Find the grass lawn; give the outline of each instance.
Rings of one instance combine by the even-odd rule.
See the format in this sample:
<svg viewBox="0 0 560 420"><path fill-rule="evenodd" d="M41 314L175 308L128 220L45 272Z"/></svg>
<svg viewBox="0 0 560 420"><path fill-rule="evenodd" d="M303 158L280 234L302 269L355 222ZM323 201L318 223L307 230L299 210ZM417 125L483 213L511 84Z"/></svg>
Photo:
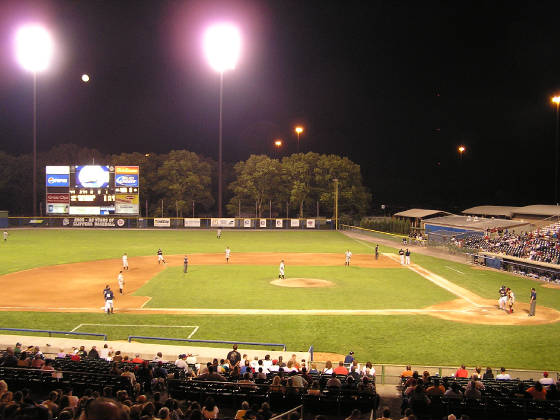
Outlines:
<svg viewBox="0 0 560 420"><path fill-rule="evenodd" d="M187 275L182 273L182 267L171 267L163 271L134 293L139 296L152 296L152 300L145 306L153 308L249 308L276 309L350 309L421 308L439 302L453 300L455 296L413 272L399 268L376 269L356 267L320 267L298 266L288 267L287 277L311 278L331 280L336 286L327 288L289 288L272 285L270 281L275 279L278 271L277 266L261 266L223 265L221 266L191 266Z"/></svg>

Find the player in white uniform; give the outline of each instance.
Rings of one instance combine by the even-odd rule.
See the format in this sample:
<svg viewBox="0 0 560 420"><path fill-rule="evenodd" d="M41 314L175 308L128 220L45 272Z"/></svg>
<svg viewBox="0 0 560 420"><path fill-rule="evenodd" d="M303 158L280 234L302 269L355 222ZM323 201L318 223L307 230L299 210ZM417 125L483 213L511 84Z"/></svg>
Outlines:
<svg viewBox="0 0 560 420"><path fill-rule="evenodd" d="M128 258L126 253L124 253L122 257L123 269L123 270L127 270L129 269L128 262Z"/></svg>
<svg viewBox="0 0 560 420"><path fill-rule="evenodd" d="M230 257L231 251L229 247L226 247L225 252L226 263L229 263L229 259Z"/></svg>
<svg viewBox="0 0 560 420"><path fill-rule="evenodd" d="M118 282L120 293L121 294L123 294L124 282L124 277L121 270L118 275Z"/></svg>
<svg viewBox="0 0 560 420"><path fill-rule="evenodd" d="M350 264L350 260L352 255L351 251L347 250L345 253L345 266L349 266Z"/></svg>
<svg viewBox="0 0 560 420"><path fill-rule="evenodd" d="M405 254L403 249L401 248L399 251L400 261L401 265L404 265L405 260L404 258L404 254Z"/></svg>
<svg viewBox="0 0 560 420"><path fill-rule="evenodd" d="M513 307L515 302L515 298L514 294L512 290L508 288L507 291L507 304L509 308L509 312L510 314L514 312L514 311Z"/></svg>
<svg viewBox="0 0 560 420"><path fill-rule="evenodd" d="M3 238L6 243L8 236L8 232L6 231L4 231L3 234Z"/></svg>
<svg viewBox="0 0 560 420"><path fill-rule="evenodd" d="M157 252L158 264L163 263L165 264L166 262L163 256L162 250L160 249L159 248Z"/></svg>
<svg viewBox="0 0 560 420"><path fill-rule="evenodd" d="M498 301L499 307L499 309L504 310L505 310L507 299L507 293L506 288L503 284L499 291L500 297Z"/></svg>
<svg viewBox="0 0 560 420"><path fill-rule="evenodd" d="M285 267L284 260L281 260L281 262L279 268L279 276L277 276L281 279L285 279Z"/></svg>
<svg viewBox="0 0 560 420"><path fill-rule="evenodd" d="M223 230L219 229L217 231L217 239L221 239L222 231Z"/></svg>

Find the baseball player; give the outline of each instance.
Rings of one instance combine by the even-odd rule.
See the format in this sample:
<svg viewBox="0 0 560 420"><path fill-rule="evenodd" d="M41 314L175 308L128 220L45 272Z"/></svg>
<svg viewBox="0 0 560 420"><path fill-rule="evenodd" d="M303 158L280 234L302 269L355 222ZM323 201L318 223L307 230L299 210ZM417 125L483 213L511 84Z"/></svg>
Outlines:
<svg viewBox="0 0 560 420"><path fill-rule="evenodd" d="M122 257L123 269L128 271L129 268L128 263L128 258L126 253L124 253Z"/></svg>
<svg viewBox="0 0 560 420"><path fill-rule="evenodd" d="M8 236L9 235L7 231L4 231L3 234L3 238L6 243Z"/></svg>
<svg viewBox="0 0 560 420"><path fill-rule="evenodd" d="M184 257L184 273L187 273L188 269L188 257L186 254Z"/></svg>
<svg viewBox="0 0 560 420"><path fill-rule="evenodd" d="M112 291L109 286L110 285L106 285L106 287L104 290L105 308L105 312L109 315L113 313L114 307L113 305L114 295Z"/></svg>
<svg viewBox="0 0 560 420"><path fill-rule="evenodd" d="M278 278L281 279L285 279L285 267L284 260L281 260L281 262L279 268L279 274Z"/></svg>
<svg viewBox="0 0 560 420"><path fill-rule="evenodd" d="M507 299L507 295L506 286L504 285L503 284L499 290L499 293L500 297L498 301L499 307L499 309L504 310L505 310L506 303Z"/></svg>
<svg viewBox="0 0 560 420"><path fill-rule="evenodd" d="M217 232L217 239L221 239L222 234L222 230L220 229L218 229Z"/></svg>
<svg viewBox="0 0 560 420"><path fill-rule="evenodd" d="M350 250L347 250L345 253L345 266L349 266L350 265L350 261L352 254Z"/></svg>
<svg viewBox="0 0 560 420"><path fill-rule="evenodd" d="M405 261L404 258L404 254L405 254L403 249L401 248L399 251L400 261L401 265L404 265Z"/></svg>
<svg viewBox="0 0 560 420"><path fill-rule="evenodd" d="M515 297L513 292L509 287L507 290L507 304L509 308L509 312L510 314L514 312L513 308L515 301Z"/></svg>
<svg viewBox="0 0 560 420"><path fill-rule="evenodd" d="M226 247L225 252L226 263L229 263L230 256L231 252L229 247Z"/></svg>
<svg viewBox="0 0 560 420"><path fill-rule="evenodd" d="M157 254L158 264L164 263L165 264L166 262L163 256L162 250L160 249L158 249Z"/></svg>
<svg viewBox="0 0 560 420"><path fill-rule="evenodd" d="M379 254L379 246L380 245L376 244L375 251L375 259L378 260Z"/></svg>
<svg viewBox="0 0 560 420"><path fill-rule="evenodd" d="M407 247L405 254L405 263L406 265L410 265L410 254L411 254L408 248Z"/></svg>
<svg viewBox="0 0 560 420"><path fill-rule="evenodd" d="M124 282L124 277L121 270L118 275L118 279L117 277L120 292L121 296L123 294Z"/></svg>

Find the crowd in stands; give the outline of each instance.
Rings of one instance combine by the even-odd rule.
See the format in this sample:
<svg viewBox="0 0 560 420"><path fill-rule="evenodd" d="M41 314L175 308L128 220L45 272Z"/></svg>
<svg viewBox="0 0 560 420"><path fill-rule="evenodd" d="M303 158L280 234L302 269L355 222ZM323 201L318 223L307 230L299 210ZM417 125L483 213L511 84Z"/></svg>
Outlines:
<svg viewBox="0 0 560 420"><path fill-rule="evenodd" d="M525 232L521 234L517 234L513 231L509 232L507 229L494 237L489 232L485 235L471 235L464 237L452 239L453 244L457 247L503 254L539 262L544 262L554 264L560 264L560 222L531 232Z"/></svg>
<svg viewBox="0 0 560 420"><path fill-rule="evenodd" d="M268 355L261 359L256 357L252 360L234 350L239 356L238 362L232 364L230 354L224 359L200 364L192 354L181 354L173 361L167 361L160 352L150 360L144 360L138 353L132 357L111 349L106 345L100 349L93 345L88 351L83 345L67 354L62 349L56 354L44 355L38 347L32 346L24 348L18 342L15 347L8 347L0 359L0 419L131 419L164 420L226 418L267 420L274 415L268 401L241 401L230 417L221 413L217 399L209 395L195 400L180 397L183 384L219 383L230 384L249 395L258 389L263 390L263 395L292 396L313 398L328 394L348 392L376 396L375 383L375 370L369 362L362 366L351 355L334 365L329 361L321 371L313 362L308 367L305 360L297 360L296 354L286 361L280 357L273 359ZM33 389L32 383L39 384L39 389Z"/></svg>

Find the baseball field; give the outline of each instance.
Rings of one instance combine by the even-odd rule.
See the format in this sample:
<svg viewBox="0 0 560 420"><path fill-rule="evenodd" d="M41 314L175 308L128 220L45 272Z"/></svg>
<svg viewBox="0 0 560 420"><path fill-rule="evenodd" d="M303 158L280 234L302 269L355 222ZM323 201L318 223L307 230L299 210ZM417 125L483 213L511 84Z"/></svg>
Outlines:
<svg viewBox="0 0 560 420"><path fill-rule="evenodd" d="M379 363L438 365L485 365L515 368L559 370L560 366L555 350L560 331L560 290L544 287L534 280L413 253L411 266L401 266L396 248L379 245L379 260L373 257L375 242L332 231L224 231L221 239L217 239L215 231L193 230L23 230L11 230L8 241L0 243L1 327L47 329L108 334L110 340L122 340L131 335L285 343L289 351L306 351L312 344L316 351L344 354L352 349L360 361ZM497 309L498 288L503 284L513 289L517 298L514 314L509 314ZM115 312L111 317L103 313L103 288L107 283L116 292ZM124 272L125 284L123 296L118 293L117 278L125 251L129 255L130 270ZM528 318L529 289L536 286L538 297L537 316ZM283 258L286 265L286 279L278 282L278 265ZM350 267L344 266L344 253L348 248L353 254ZM157 264L157 248L163 249L167 264ZM183 255L189 256L188 273L183 273ZM231 250L231 260L226 264L224 252L227 245Z"/></svg>

